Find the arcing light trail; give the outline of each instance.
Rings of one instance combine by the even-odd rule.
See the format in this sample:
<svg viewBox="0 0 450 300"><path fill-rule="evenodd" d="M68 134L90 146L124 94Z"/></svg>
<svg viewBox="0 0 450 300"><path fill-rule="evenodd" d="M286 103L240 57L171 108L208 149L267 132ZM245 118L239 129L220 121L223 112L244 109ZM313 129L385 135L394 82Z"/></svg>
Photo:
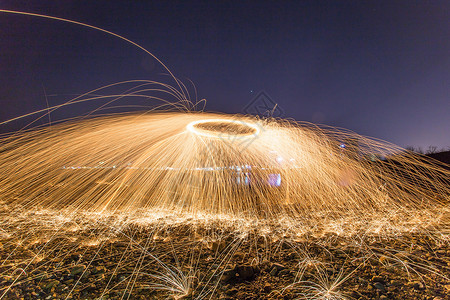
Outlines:
<svg viewBox="0 0 450 300"><path fill-rule="evenodd" d="M102 28L81 22L76 21L58 17L40 14L10 10L6 10L0 9L0 13L13 14L25 16L29 16L41 18L74 24L80 26L81 26L99 31L120 39L138 48L143 51L157 61L170 75L173 78L179 89L179 91L184 98L186 98L185 90L183 89L184 85L175 77L167 66L157 57L149 51L137 43L126 38L120 35Z"/></svg>

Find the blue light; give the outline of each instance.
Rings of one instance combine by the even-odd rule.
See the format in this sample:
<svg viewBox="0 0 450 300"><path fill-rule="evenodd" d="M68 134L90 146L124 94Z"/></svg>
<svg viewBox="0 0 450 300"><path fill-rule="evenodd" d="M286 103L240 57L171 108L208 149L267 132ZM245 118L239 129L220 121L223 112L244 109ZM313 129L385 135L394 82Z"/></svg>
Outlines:
<svg viewBox="0 0 450 300"><path fill-rule="evenodd" d="M281 184L281 175L279 174L269 174L268 183L270 186L274 186L279 187Z"/></svg>

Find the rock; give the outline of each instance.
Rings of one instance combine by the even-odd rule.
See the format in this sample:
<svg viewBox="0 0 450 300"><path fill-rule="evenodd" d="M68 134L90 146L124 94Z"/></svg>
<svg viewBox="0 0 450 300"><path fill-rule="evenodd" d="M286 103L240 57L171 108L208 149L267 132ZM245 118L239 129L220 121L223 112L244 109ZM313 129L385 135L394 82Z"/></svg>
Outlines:
<svg viewBox="0 0 450 300"><path fill-rule="evenodd" d="M224 282L227 282L236 278L236 271L234 266L233 268L225 269L222 274L221 280Z"/></svg>
<svg viewBox="0 0 450 300"><path fill-rule="evenodd" d="M350 294L351 298L357 299L361 296L359 292L358 291L357 292L358 288L356 288L352 290Z"/></svg>
<svg viewBox="0 0 450 300"><path fill-rule="evenodd" d="M106 272L106 268L103 266L98 266L96 267L95 267L92 273L95 274L101 273L105 273Z"/></svg>
<svg viewBox="0 0 450 300"><path fill-rule="evenodd" d="M373 276L372 278L372 282L379 282L383 284L385 283L384 278L380 276Z"/></svg>
<svg viewBox="0 0 450 300"><path fill-rule="evenodd" d="M45 285L44 289L46 290L50 290L55 287L60 283L58 280L53 280L49 282Z"/></svg>
<svg viewBox="0 0 450 300"><path fill-rule="evenodd" d="M272 285L270 283L266 282L264 285L263 289L265 293L269 293L272 289Z"/></svg>
<svg viewBox="0 0 450 300"><path fill-rule="evenodd" d="M273 276L277 276L276 275L278 272L277 268L274 267L270 270L269 274Z"/></svg>
<svg viewBox="0 0 450 300"><path fill-rule="evenodd" d="M391 280L390 283L391 286L400 287L398 286L403 286L403 283L401 281L397 280Z"/></svg>
<svg viewBox="0 0 450 300"><path fill-rule="evenodd" d="M382 292L384 292L386 290L384 285L383 284L379 282L375 282L373 285L373 287Z"/></svg>
<svg viewBox="0 0 450 300"><path fill-rule="evenodd" d="M268 272L269 270L270 272L270 262L266 259L264 259L260 264L260 268L263 270Z"/></svg>
<svg viewBox="0 0 450 300"><path fill-rule="evenodd" d="M271 267L270 274L270 275L275 276L277 275L279 271L286 269L286 267L284 265L276 263L273 263Z"/></svg>
<svg viewBox="0 0 450 300"><path fill-rule="evenodd" d="M278 272L279 277L280 276L287 276L291 275L291 274L290 270L286 269L284 269Z"/></svg>
<svg viewBox="0 0 450 300"><path fill-rule="evenodd" d="M240 251L236 251L233 256L235 259L239 260L244 259L242 258L246 255L244 253Z"/></svg>
<svg viewBox="0 0 450 300"><path fill-rule="evenodd" d="M416 281L411 283L408 285L413 286L411 287L417 290L421 290L425 289L425 287L422 282Z"/></svg>
<svg viewBox="0 0 450 300"><path fill-rule="evenodd" d="M259 272L258 271L255 267L248 265L239 265L230 269L226 269L223 273L221 281L227 282L234 279L250 280L254 278L255 274Z"/></svg>
<svg viewBox="0 0 450 300"><path fill-rule="evenodd" d="M254 270L253 266L245 265L241 265L243 266L237 266L235 270L238 275L240 279L245 280L249 280L253 278L255 274L255 270Z"/></svg>
<svg viewBox="0 0 450 300"><path fill-rule="evenodd" d="M73 267L70 272L71 275L73 276L83 273L86 267L85 265L80 265Z"/></svg>
<svg viewBox="0 0 450 300"><path fill-rule="evenodd" d="M75 253L70 256L73 261L77 262L82 258L82 254L78 253Z"/></svg>
<svg viewBox="0 0 450 300"><path fill-rule="evenodd" d="M292 253L288 253L285 258L287 260L292 260L296 258L297 256L298 255L294 252L290 252Z"/></svg>

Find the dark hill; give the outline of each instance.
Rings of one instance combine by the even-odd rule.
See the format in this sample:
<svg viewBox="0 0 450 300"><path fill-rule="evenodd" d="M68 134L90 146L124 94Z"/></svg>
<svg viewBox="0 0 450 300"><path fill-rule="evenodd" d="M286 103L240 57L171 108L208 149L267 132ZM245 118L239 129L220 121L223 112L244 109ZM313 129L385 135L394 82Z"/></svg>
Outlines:
<svg viewBox="0 0 450 300"><path fill-rule="evenodd" d="M437 160L446 164L450 164L450 151L446 151L442 152L429 154L425 155L433 159Z"/></svg>

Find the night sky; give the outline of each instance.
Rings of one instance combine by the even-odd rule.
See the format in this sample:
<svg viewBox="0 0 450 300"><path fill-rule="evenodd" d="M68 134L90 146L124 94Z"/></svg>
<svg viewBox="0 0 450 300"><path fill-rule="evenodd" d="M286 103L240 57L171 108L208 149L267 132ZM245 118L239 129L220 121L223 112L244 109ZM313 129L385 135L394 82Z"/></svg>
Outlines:
<svg viewBox="0 0 450 300"><path fill-rule="evenodd" d="M283 117L346 128L361 134L389 141L404 147L409 145L426 149L431 144L445 149L450 146L450 1L271 1L75 1L0 1L0 9L17 10L51 15L87 23L117 33L142 45L165 63L175 75L188 84L190 79L195 84L199 98L207 99L206 110L240 114L260 91L264 91L283 111ZM160 74L164 70L144 52L121 40L97 31L71 24L33 17L0 13L0 121L47 107L45 94L50 105L57 105L92 89L115 82L134 79L169 80ZM71 108L70 113L79 115L87 112L93 104ZM0 131L19 129L24 121L1 126ZM62 114L52 118L68 117Z"/></svg>

